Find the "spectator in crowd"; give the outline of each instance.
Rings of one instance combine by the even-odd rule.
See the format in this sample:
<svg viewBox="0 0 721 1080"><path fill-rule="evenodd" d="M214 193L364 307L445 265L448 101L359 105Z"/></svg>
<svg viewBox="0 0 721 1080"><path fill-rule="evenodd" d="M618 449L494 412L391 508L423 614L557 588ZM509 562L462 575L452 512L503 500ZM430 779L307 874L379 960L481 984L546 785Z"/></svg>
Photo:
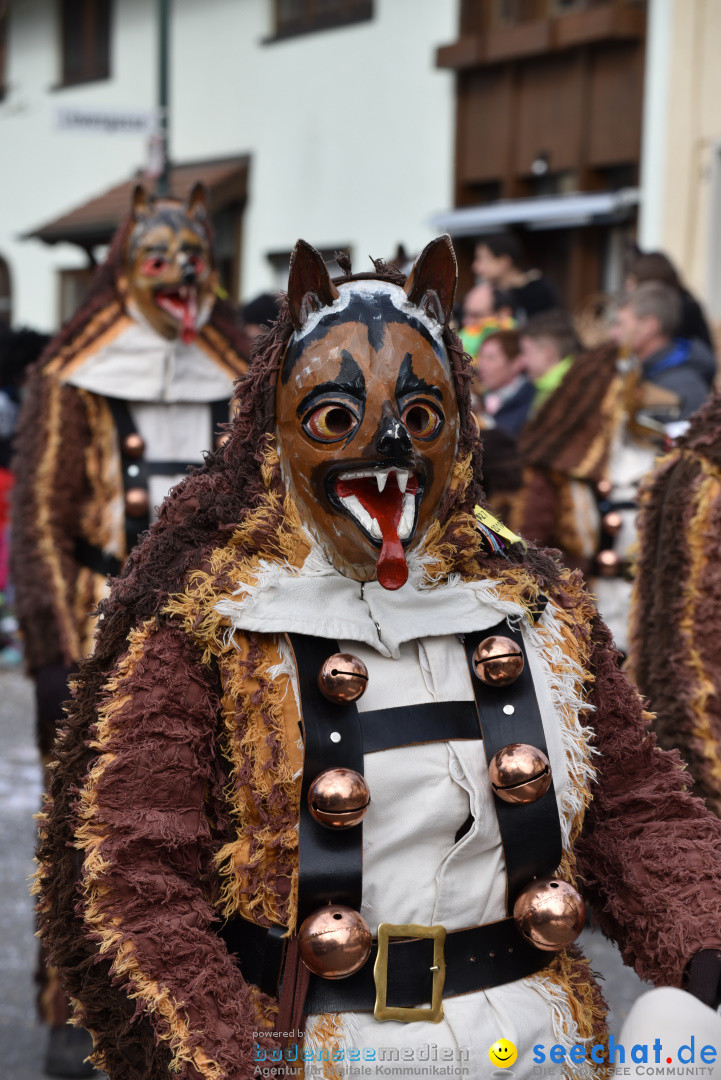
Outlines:
<svg viewBox="0 0 721 1080"><path fill-rule="evenodd" d="M512 329L515 325L508 296L487 282L480 282L468 291L464 299L462 307L460 336L466 352L475 360L481 346L488 336L499 330Z"/></svg>
<svg viewBox="0 0 721 1080"><path fill-rule="evenodd" d="M561 307L559 297L550 282L536 269L525 269L522 248L517 236L510 232L486 237L476 245L473 270L478 278L507 293L513 316L521 323L539 313Z"/></svg>
<svg viewBox="0 0 721 1080"><path fill-rule="evenodd" d="M613 334L615 340L640 362L640 384L641 405L658 414L661 420L684 420L697 410L706 399L712 387L716 372L715 358L709 347L697 338L689 340L677 337L682 316L682 303L678 291L669 285L648 281L638 286L623 297L618 308Z"/></svg>
<svg viewBox="0 0 721 1080"><path fill-rule="evenodd" d="M671 260L662 252L638 253L629 265L625 282L627 292L631 292L640 285L649 282L658 282L677 290L681 300L681 316L677 336L688 340L697 339L703 342L714 352L714 345L706 318L700 304L683 284Z"/></svg>
<svg viewBox="0 0 721 1080"><path fill-rule="evenodd" d="M555 310L536 317L523 327L520 337L520 357L522 368L532 382L535 390L532 410L535 414L550 396L558 389L572 366L575 356L582 348L572 322L561 310Z"/></svg>
<svg viewBox="0 0 721 1080"><path fill-rule="evenodd" d="M520 436L519 445L524 467L523 485L514 503L509 525L526 538L560 550L565 565L590 572L598 548L600 523L596 487L605 477L613 437L617 426L616 415L620 392L615 347L606 344L589 352L583 349L570 318L561 311L552 311L536 316L521 329L520 355L535 392L532 410Z"/></svg>
<svg viewBox="0 0 721 1080"><path fill-rule="evenodd" d="M474 401L486 425L498 427L514 438L518 437L527 417L535 396L535 388L526 376L521 358L518 330L504 329L490 334L481 345L475 365L475 382L479 392Z"/></svg>
<svg viewBox="0 0 721 1080"><path fill-rule="evenodd" d="M269 325L278 318L278 307L276 295L264 292L243 306L240 311L241 325L250 339L254 339L267 329Z"/></svg>

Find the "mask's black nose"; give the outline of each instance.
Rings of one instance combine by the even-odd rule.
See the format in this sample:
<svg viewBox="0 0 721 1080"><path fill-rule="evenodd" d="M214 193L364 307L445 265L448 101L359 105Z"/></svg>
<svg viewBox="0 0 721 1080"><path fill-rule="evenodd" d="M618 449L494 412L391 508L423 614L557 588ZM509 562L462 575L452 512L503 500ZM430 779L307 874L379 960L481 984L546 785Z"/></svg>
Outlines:
<svg viewBox="0 0 721 1080"><path fill-rule="evenodd" d="M413 446L409 432L399 419L391 415L386 415L381 421L377 441L377 449L379 454L385 457L397 459L404 459L412 454Z"/></svg>
<svg viewBox="0 0 721 1080"><path fill-rule="evenodd" d="M186 262L182 268L182 283L185 285L194 285L197 278L196 269L192 262Z"/></svg>

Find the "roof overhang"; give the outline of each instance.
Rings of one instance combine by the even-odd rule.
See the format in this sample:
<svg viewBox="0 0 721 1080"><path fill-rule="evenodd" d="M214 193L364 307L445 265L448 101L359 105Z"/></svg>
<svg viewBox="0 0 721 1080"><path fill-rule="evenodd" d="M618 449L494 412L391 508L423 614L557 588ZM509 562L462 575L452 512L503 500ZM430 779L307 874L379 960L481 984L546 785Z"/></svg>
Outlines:
<svg viewBox="0 0 721 1080"><path fill-rule="evenodd" d="M45 225L23 235L21 239L38 239L47 244L72 243L90 251L97 246L109 243L117 228L130 211L132 193L136 183L143 183L151 191L155 182L138 172L135 177L111 188ZM239 156L230 158L198 161L172 165L169 178L169 194L178 198L186 198L195 182L201 182L206 187L210 212L216 213L235 205L242 205L246 200L249 156Z"/></svg>
<svg viewBox="0 0 721 1080"><path fill-rule="evenodd" d="M510 226L522 226L534 230L546 230L612 223L628 220L633 214L640 200L640 190L635 187L612 192L594 192L498 201L493 203L455 209L436 214L430 220L431 225L437 232L446 232L455 237L471 237L501 231Z"/></svg>

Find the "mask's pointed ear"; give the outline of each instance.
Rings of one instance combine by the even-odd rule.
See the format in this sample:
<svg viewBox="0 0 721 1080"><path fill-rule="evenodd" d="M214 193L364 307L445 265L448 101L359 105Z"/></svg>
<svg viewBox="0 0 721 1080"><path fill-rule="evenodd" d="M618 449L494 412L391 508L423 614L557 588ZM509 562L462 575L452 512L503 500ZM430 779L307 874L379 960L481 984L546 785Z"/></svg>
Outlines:
<svg viewBox="0 0 721 1080"><path fill-rule="evenodd" d="M207 204L206 191L204 185L200 182L196 182L193 187L188 198L187 207L187 213L188 217L198 220L205 220L207 217Z"/></svg>
<svg viewBox="0 0 721 1080"><path fill-rule="evenodd" d="M132 199L132 217L135 222L141 221L148 217L151 211L151 207L147 191L142 184L137 184L134 189Z"/></svg>
<svg viewBox="0 0 721 1080"><path fill-rule="evenodd" d="M415 261L404 287L409 300L426 312L442 326L446 324L452 312L457 280L457 266L455 254L450 236L446 234L431 241L424 249Z"/></svg>
<svg viewBox="0 0 721 1080"><path fill-rule="evenodd" d="M288 302L292 324L296 330L300 330L311 313L325 306L330 306L340 295L332 282L326 266L319 252L304 240L299 238L291 255L288 288Z"/></svg>

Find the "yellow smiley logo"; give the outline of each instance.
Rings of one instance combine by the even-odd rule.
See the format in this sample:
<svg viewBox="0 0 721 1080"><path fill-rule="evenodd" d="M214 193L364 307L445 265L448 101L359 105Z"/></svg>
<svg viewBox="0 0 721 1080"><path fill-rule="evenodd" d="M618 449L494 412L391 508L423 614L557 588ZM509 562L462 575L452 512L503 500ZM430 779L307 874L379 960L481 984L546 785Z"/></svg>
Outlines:
<svg viewBox="0 0 721 1080"><path fill-rule="evenodd" d="M517 1050L514 1044L508 1040L504 1039L498 1039L489 1049L489 1056L490 1060L493 1064L502 1068L508 1067L514 1064L517 1058Z"/></svg>

